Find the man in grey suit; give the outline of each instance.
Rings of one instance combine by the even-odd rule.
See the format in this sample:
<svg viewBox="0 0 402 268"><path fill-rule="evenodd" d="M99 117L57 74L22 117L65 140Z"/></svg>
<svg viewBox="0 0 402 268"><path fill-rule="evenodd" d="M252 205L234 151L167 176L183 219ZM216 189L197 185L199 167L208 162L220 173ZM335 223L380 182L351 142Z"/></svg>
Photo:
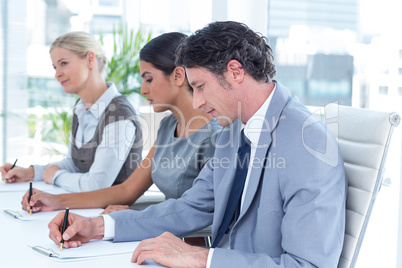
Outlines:
<svg viewBox="0 0 402 268"><path fill-rule="evenodd" d="M214 158L209 161L200 173L193 185L179 200L171 199L142 211L127 210L115 212L103 217L89 219L72 214L69 219L70 225L63 235L65 247L75 247L94 238L118 241L143 240L133 254L132 261L140 264L147 260L153 260L166 266L183 267L336 267L342 249L345 223L346 181L342 158L336 141L323 125L280 84L273 79L275 73L272 52L265 39L243 24L235 22L214 22L187 38L179 48L176 56L178 65L184 66L189 80L194 90L194 107L203 109L215 117L224 128L217 139ZM212 224L213 248L209 249L187 245L176 236L185 236ZM49 223L50 238L58 244L61 238L60 230L63 220L63 212ZM247 149L246 160L240 159L240 142ZM244 170L244 181L240 182L239 170ZM241 194L232 199L236 190ZM233 212L228 213L230 207L234 207Z"/></svg>

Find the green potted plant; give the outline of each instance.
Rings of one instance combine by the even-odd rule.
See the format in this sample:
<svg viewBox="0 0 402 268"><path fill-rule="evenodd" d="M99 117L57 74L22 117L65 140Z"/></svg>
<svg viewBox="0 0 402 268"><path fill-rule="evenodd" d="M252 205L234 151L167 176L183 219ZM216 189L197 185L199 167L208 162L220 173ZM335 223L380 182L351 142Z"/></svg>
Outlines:
<svg viewBox="0 0 402 268"><path fill-rule="evenodd" d="M137 30L135 33L133 29L128 29L127 24L120 23L117 29L113 28L113 53L107 64L106 71L106 81L114 82L121 93L128 95L135 93L140 94L140 89L141 81L139 65L139 54L140 50L146 43L150 41L152 34L150 31L147 32L141 29ZM103 46L104 44L104 37L102 33L100 33L100 41Z"/></svg>

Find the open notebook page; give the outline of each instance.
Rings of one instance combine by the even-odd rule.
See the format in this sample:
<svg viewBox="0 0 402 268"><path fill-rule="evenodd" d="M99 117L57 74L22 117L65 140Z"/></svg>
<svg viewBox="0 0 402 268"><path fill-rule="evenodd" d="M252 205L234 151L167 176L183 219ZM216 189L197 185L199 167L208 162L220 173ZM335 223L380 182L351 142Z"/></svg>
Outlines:
<svg viewBox="0 0 402 268"><path fill-rule="evenodd" d="M29 182L6 183L5 183L2 179L0 185L0 192L25 192L29 190ZM68 193L67 191L63 189L50 184L48 184L42 181L38 181L38 182L34 181L33 183L33 187L39 190L54 194Z"/></svg>
<svg viewBox="0 0 402 268"><path fill-rule="evenodd" d="M18 209L6 209L0 210L3 213L17 220L22 221L48 221L48 222L54 218L58 213L64 211L64 210L55 211L47 212L42 212L32 213L30 216L29 212L25 211L20 208ZM75 213L83 216L90 217L94 217L99 216L99 214L104 210L99 208L97 209L70 209L70 213Z"/></svg>
<svg viewBox="0 0 402 268"><path fill-rule="evenodd" d="M52 242L46 242L39 245L27 245L35 251L44 256L50 258L55 261L60 262L68 262L81 261L98 258L106 258L112 256L119 255L123 258L127 258L127 262L130 262L131 257L134 250L138 246L139 242L124 242L114 243L110 241L96 240L92 240L76 248L71 248L60 250L59 246ZM152 261L146 261L146 267L164 267ZM137 266L134 263L133 266Z"/></svg>
<svg viewBox="0 0 402 268"><path fill-rule="evenodd" d="M75 260L81 260L90 258L103 257L111 255L124 254L132 254L136 247L138 246L139 242L126 242L114 243L110 241L96 240L92 240L76 248L71 248L60 250L60 246L50 241L44 244L40 245L30 245L28 246L39 253L52 258L57 261L64 260L68 261Z"/></svg>

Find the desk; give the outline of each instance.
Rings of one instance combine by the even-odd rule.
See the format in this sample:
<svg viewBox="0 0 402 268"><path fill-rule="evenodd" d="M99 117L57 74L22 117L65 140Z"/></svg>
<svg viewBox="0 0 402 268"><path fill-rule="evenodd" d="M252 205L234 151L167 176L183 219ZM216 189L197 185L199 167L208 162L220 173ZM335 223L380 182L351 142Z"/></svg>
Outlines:
<svg viewBox="0 0 402 268"><path fill-rule="evenodd" d="M140 266L130 262L132 254L123 254L101 258L62 263L45 256L38 254L26 245L35 245L52 241L48 238L49 230L48 232L47 222L22 222L15 220L10 217L0 213L0 267L38 267L43 268L52 267L72 267L76 268L103 267L163 267L150 261L147 266ZM0 192L0 209L6 209L21 208L20 203L24 192ZM146 197L142 197L142 202L146 202ZM56 186L54 191L61 191Z"/></svg>

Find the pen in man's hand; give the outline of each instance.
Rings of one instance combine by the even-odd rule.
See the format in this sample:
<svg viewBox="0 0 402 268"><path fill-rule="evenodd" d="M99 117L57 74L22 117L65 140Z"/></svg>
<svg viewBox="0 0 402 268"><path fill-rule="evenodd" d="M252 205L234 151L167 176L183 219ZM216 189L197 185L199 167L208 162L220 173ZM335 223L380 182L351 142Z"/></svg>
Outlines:
<svg viewBox="0 0 402 268"><path fill-rule="evenodd" d="M32 181L30 181L29 195L28 202L29 204L32 196ZM30 206L30 211L29 209L30 216L32 213L32 206Z"/></svg>
<svg viewBox="0 0 402 268"><path fill-rule="evenodd" d="M16 165L18 158L17 158L11 167L10 170L12 170ZM6 183L8 179L5 179L5 181Z"/></svg>
<svg viewBox="0 0 402 268"><path fill-rule="evenodd" d="M60 243L60 250L62 250L64 242L63 235L67 226L68 220L69 208L67 207L65 212L63 224L62 229L61 235L62 237Z"/></svg>

